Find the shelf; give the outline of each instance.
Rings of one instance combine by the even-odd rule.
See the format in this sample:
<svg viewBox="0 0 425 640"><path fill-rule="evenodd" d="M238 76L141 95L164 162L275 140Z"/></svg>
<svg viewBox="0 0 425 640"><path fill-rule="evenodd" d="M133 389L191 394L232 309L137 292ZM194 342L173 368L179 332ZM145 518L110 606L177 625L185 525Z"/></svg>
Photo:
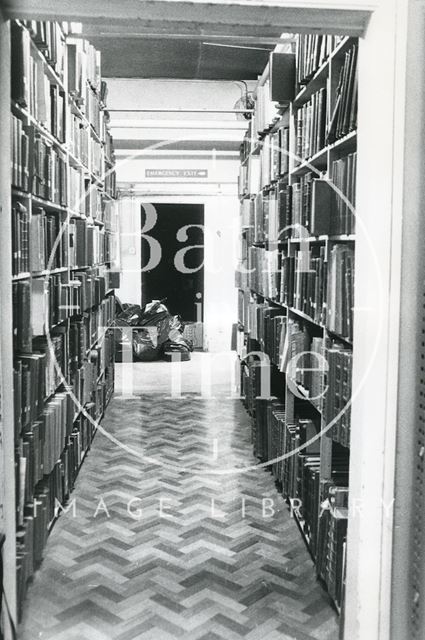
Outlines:
<svg viewBox="0 0 425 640"><path fill-rule="evenodd" d="M332 242L354 242L356 238L355 234L343 234L341 235L333 235L329 236L327 235L313 236L301 239L302 238L290 238L289 242L293 244L298 244L301 242L308 242L308 243L329 241Z"/></svg>
<svg viewBox="0 0 425 640"><path fill-rule="evenodd" d="M37 272L33 272L31 273L31 277L36 278L40 277L53 275L55 274L67 272L69 269L69 267L60 267L62 268L58 268L51 270L45 270Z"/></svg>
<svg viewBox="0 0 425 640"><path fill-rule="evenodd" d="M322 413L322 409L318 406L317 405L314 400L312 400L309 396L309 391L299 384L297 383L292 379L291 378L291 382L297 390L303 397L303 399L307 400L313 407L317 412Z"/></svg>
<svg viewBox="0 0 425 640"><path fill-rule="evenodd" d="M61 78L49 63L48 61L36 44L33 39L29 31L31 45L33 50L41 61L43 62L44 68L49 76L52 83L55 84L66 94L65 86ZM20 26L23 28L29 30L23 25Z"/></svg>
<svg viewBox="0 0 425 640"><path fill-rule="evenodd" d="M23 280L29 279L31 276L32 275L28 272L25 272L12 276L12 280L13 282Z"/></svg>
<svg viewBox="0 0 425 640"><path fill-rule="evenodd" d="M72 210L68 209L68 214L70 218L75 218L85 220L87 220L87 218L85 214L76 212Z"/></svg>
<svg viewBox="0 0 425 640"><path fill-rule="evenodd" d="M87 175L93 183L97 186L103 187L104 185L104 181L103 181L91 171L86 171Z"/></svg>
<svg viewBox="0 0 425 640"><path fill-rule="evenodd" d="M314 93L325 85L328 75L329 67L331 58L329 56L316 71L304 87L298 93L293 102L293 107L299 107L309 100Z"/></svg>
<svg viewBox="0 0 425 640"><path fill-rule="evenodd" d="M320 173L327 168L327 161L328 147L325 147L308 159L304 160L290 172L290 175L293 176L303 175L305 173L312 172L316 175L319 176Z"/></svg>
<svg viewBox="0 0 425 640"><path fill-rule="evenodd" d="M327 327L325 327L327 332L332 335L330 336L334 338L334 339L339 340L345 343L352 348L353 344L353 340L349 338L345 337L342 336L334 331L331 330Z"/></svg>
<svg viewBox="0 0 425 640"><path fill-rule="evenodd" d="M317 243L326 241L330 239L331 238L327 235L322 235L318 236L310 236L306 238L297 238L291 237L288 241L292 244L298 244L302 242L306 242L311 243L317 242Z"/></svg>
<svg viewBox="0 0 425 640"><path fill-rule="evenodd" d="M298 515L297 509L293 509L289 498L287 498L287 503L293 517L297 525L305 544L310 555L315 564L315 557L312 551L311 546L311 541L309 536L304 529L305 525L305 521Z"/></svg>
<svg viewBox="0 0 425 640"><path fill-rule="evenodd" d="M287 307L289 312L290 312L311 323L323 330L325 327L324 325L317 322L309 316L303 312L292 307Z"/></svg>
<svg viewBox="0 0 425 640"><path fill-rule="evenodd" d="M68 149L67 153L70 165L74 167L74 168L81 169L84 171L88 172L88 169L81 160L70 151Z"/></svg>
<svg viewBox="0 0 425 640"><path fill-rule="evenodd" d="M347 134L343 137L337 140L328 146L329 151L336 151L344 153L355 150L357 142L357 130L354 130Z"/></svg>
<svg viewBox="0 0 425 640"><path fill-rule="evenodd" d="M72 316L66 316L68 317L64 318L53 325L52 324L49 328L49 333L50 333L56 328L62 325L68 321ZM46 335L45 333L44 335Z"/></svg>
<svg viewBox="0 0 425 640"><path fill-rule="evenodd" d="M13 101L11 101L11 109L27 120L29 125L33 126L37 131L41 135L53 145L61 150L64 154L68 153L63 143L53 135L50 131L40 124L32 114L25 108L19 105Z"/></svg>
<svg viewBox="0 0 425 640"><path fill-rule="evenodd" d="M356 39L347 36L339 43L331 53L330 59L334 59L344 55L352 45L353 43Z"/></svg>
<svg viewBox="0 0 425 640"><path fill-rule="evenodd" d="M40 197L33 194L31 194L31 200L36 204L46 209L55 210L53 211L67 212L67 207L62 205L57 204L46 200Z"/></svg>
<svg viewBox="0 0 425 640"><path fill-rule="evenodd" d="M29 199L31 198L31 194L29 192L23 191L21 189L12 186L12 190L11 188L12 193L12 197L18 197L22 198Z"/></svg>
<svg viewBox="0 0 425 640"><path fill-rule="evenodd" d="M289 312L314 325L322 330L326 330L330 335L336 339L341 341L352 347L353 343L351 339L341 336L324 325L316 321L312 318L303 312L293 307L290 307L280 301L275 300L264 295L252 289L250 289L251 294L258 296L262 298L272 304L287 310ZM244 289L239 287L238 290L244 291Z"/></svg>

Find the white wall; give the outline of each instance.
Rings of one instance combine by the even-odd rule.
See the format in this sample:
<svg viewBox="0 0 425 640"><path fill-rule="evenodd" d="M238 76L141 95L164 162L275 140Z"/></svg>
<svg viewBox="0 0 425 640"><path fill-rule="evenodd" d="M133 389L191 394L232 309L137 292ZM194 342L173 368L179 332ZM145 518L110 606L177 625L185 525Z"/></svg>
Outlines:
<svg viewBox="0 0 425 640"><path fill-rule="evenodd" d="M241 83L230 81L193 80L165 79L107 78L108 90L107 102L110 109L153 109L157 108L188 109L232 109L235 103L241 97ZM207 118L221 122L225 120L232 121L236 118L231 114L216 114L210 113ZM161 120L170 118L170 114L164 113L149 113L147 117ZM189 115L190 119L205 119L205 115L193 113ZM187 113L173 114L173 118L188 119ZM119 114L119 118L134 118L134 114L124 114ZM251 80L247 85L253 88L254 84Z"/></svg>

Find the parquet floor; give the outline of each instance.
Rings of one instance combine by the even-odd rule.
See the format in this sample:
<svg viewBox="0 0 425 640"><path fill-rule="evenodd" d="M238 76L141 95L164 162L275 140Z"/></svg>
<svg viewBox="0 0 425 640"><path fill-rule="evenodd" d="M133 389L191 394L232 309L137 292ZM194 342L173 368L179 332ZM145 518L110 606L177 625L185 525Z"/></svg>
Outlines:
<svg viewBox="0 0 425 640"><path fill-rule="evenodd" d="M205 354L197 354L187 369L192 391L181 399L170 398L164 386L171 364L137 365L134 398L114 397L102 424L124 447L98 433L81 470L73 496L76 505L59 518L49 539L43 563L29 590L24 617L19 634L20 640L48 639L53 640L230 640L244 638L251 640L334 640L338 637L336 617L325 594L315 578L313 565L298 531L267 470L253 468L242 473L234 471L256 463L251 450L248 418L240 402L226 398L224 378L220 376L215 399L201 398L193 386L199 377L196 370Z"/></svg>

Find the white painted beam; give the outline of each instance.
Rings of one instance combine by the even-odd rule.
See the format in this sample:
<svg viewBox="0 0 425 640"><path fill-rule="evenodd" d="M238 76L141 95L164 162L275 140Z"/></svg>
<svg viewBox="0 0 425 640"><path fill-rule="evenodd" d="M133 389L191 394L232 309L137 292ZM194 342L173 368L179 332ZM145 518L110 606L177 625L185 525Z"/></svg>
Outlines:
<svg viewBox="0 0 425 640"><path fill-rule="evenodd" d="M194 32L201 33L200 29L210 29L213 24L215 33L219 33L221 27L250 25L256 27L260 36L264 27L274 26L286 32L311 31L324 31L330 33L345 33L349 35L359 35L363 33L372 9L377 5L375 1L353 0L348 4L342 0L296 0L282 4L281 0L270 0L263 2L248 0L207 2L203 1L158 0L154 2L147 0L122 0L118 2L105 2L101 0L64 0L60 3L49 0L5 0L5 10L9 16L25 18L54 19L84 22L96 20L99 24L118 20L123 23L136 21L142 27L155 28L155 25L163 25L173 31L179 32L179 25L192 23Z"/></svg>
<svg viewBox="0 0 425 640"><path fill-rule="evenodd" d="M133 149L116 149L115 154L116 158L128 157L135 156L136 161L140 155L143 159L150 157L156 157L160 158L167 157L183 158L188 157L200 157L209 159L216 158L227 159L232 160L239 159L239 154L237 151L221 150L220 149L214 150L175 150L153 149L147 149L136 151Z"/></svg>

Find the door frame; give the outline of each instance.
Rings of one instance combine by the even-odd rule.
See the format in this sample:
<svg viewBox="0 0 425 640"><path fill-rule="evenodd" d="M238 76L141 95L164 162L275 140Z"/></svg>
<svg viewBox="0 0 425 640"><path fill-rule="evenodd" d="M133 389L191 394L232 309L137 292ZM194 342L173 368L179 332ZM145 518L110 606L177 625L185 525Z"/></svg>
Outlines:
<svg viewBox="0 0 425 640"><path fill-rule="evenodd" d="M416 352L421 320L416 297L422 277L420 252L414 241L424 229L413 195L416 187L421 191L418 168L425 165L425 147L413 125L423 121L422 104L424 100L423 83L415 84L418 77L425 78L424 59L418 37L423 21L424 4L422 0L381 0L377 2L330 0L293 0L286 2L265 2L269 11L275 5L277 14L281 15L282 7L296 9L298 24L311 24L311 11L321 11L327 25L338 10L351 10L369 16L360 45L359 112L357 209L364 222L364 229L358 233L356 248L357 261L356 274L354 359L353 384L361 381L365 369L369 368L369 379L353 402L352 421L353 444L350 477L350 501L353 508L359 503L362 508L349 520L348 541L345 640L386 640L397 637L391 633L391 610L399 594L401 604L405 602L406 592L391 591L392 572L401 573L397 560L393 560L393 519L387 516L384 506L393 497L396 479L396 492L409 487L408 479L399 472L401 464L413 464L407 448L403 459L396 455L398 418L406 421L406 432L414 425L418 415L410 402L416 383L416 372L410 363ZM77 1L71 9L68 2L63 8L46 0L22 0L9 5L8 16L47 19L79 20L81 15L105 16L104 7L97 2ZM10 343L2 339L2 385L3 423L13 423L9 364L11 360ZM3 318L11 315L9 268L2 258L5 269L0 280L0 296ZM0 141L3 151L9 148L9 119L5 111L8 89L1 93L6 96L1 115ZM381 293L378 300L373 298L367 285L376 262L370 251L371 245L376 253ZM9 210L10 200L4 169L0 183L0 203L5 211ZM15 616L14 575L5 580L8 599ZM352 21L339 12L338 30L353 35ZM6 238L10 232L9 216L0 217L0 233ZM11 452L6 438L3 443L4 468L10 468ZM145 10L150 11L149 4L126 0L125 4ZM395 522L407 522L408 513L401 511ZM7 28L2 27L0 38L7 43ZM378 333L376 327L377 311L382 319ZM8 72L4 70L2 80L8 87ZM119 4L114 11L127 15ZM399 589L408 588L406 576ZM409 364L400 377L400 366ZM193 6L200 12L199 2L194 2ZM406 158L406 148L414 155ZM370 369L371 353L374 357Z"/></svg>

